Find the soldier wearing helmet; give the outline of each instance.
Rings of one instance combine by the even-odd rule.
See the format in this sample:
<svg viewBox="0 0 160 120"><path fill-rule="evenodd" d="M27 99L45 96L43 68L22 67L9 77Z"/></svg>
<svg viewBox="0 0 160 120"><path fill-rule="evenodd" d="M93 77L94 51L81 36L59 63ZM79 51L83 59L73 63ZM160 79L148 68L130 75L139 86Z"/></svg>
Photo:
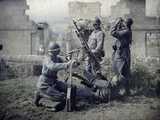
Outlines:
<svg viewBox="0 0 160 120"><path fill-rule="evenodd" d="M62 102L59 104L64 104L64 100L65 96L64 92L59 92L61 91L59 90L64 91L65 87L66 87L63 82L57 80L57 74L59 70L67 69L69 67L70 63L70 61L66 63L64 63L62 59L59 56L60 51L60 47L57 43L51 42L50 41L48 48L48 54L45 59L43 63L42 72L39 78L37 85L37 91L35 97L35 101L36 106L38 106L40 105L39 102L41 98L45 95L51 97L51 98Z"/></svg>
<svg viewBox="0 0 160 120"><path fill-rule="evenodd" d="M101 29L101 21L97 16L93 22L93 26L94 30L93 31L89 37L88 41L88 45L91 51L96 57L99 61L97 62L101 62L103 57L104 57L104 41L105 35L103 31ZM93 62L89 56L86 59L86 65L84 73L84 75L88 80L90 82L97 77L97 73L100 73L100 68L96 68L96 64L94 63Z"/></svg>
<svg viewBox="0 0 160 120"><path fill-rule="evenodd" d="M113 71L114 71L118 79L120 87L125 88L125 93L129 94L129 86L130 68L130 47L132 43L132 31L131 27L133 23L133 22L132 18L127 18L124 20L121 18L119 18L116 23L112 26L111 31L111 35L116 39L113 46L113 51L114 49L113 55L113 59L112 57L113 62L111 63L113 63L112 68L113 66Z"/></svg>
<svg viewBox="0 0 160 120"><path fill-rule="evenodd" d="M57 75L60 70L63 70L68 69L71 63L71 61L67 62L63 62L63 61L59 56L60 50L60 46L56 43L52 42L49 44L48 51L48 55L44 61L43 63L42 72L39 78L37 85L37 89L34 102L37 107L38 105L39 107L41 98L48 98L54 101L59 102L56 106L52 108L52 111L58 111L64 109L66 101L65 101L67 90L67 85L64 81L60 80L58 80L58 76ZM93 93L90 89L86 88L77 87L76 92L76 97L82 98L87 100L90 98L94 97ZM73 67L77 67L76 61L74 61ZM73 85L71 86L75 87L77 86Z"/></svg>

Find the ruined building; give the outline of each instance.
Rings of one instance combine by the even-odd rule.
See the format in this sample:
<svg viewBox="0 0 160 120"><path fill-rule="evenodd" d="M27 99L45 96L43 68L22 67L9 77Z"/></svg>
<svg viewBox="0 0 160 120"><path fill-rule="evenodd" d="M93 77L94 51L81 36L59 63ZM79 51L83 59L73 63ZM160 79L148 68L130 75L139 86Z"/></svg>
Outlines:
<svg viewBox="0 0 160 120"><path fill-rule="evenodd" d="M0 43L3 44L3 48L2 53L5 54L13 54L11 55L20 54L30 54L31 52L31 33L35 30L33 26L33 22L29 20L28 16L25 15L25 10L30 8L27 5L25 0L1 0L0 3Z"/></svg>
<svg viewBox="0 0 160 120"><path fill-rule="evenodd" d="M158 6L159 4L160 6L160 1L158 0L120 0L116 5L112 6L111 10L111 14L113 18L118 17L132 17L134 21L133 32L133 53L135 56L146 57L160 57L160 24L158 16L160 16L160 10Z"/></svg>
<svg viewBox="0 0 160 120"><path fill-rule="evenodd" d="M36 25L36 29L35 31L31 33L31 44L32 42L31 47L31 54L36 55L36 54L41 55L45 54L47 51L47 47L49 43L49 41L53 40L52 39L52 31L49 27L48 23L44 22L40 22L42 23L37 23Z"/></svg>
<svg viewBox="0 0 160 120"><path fill-rule="evenodd" d="M39 65L43 59L43 57L41 56L33 56L36 54L40 54L38 52L41 44L43 48L47 46L44 45L47 45L50 39L50 31L49 27L47 23L41 23L37 24L29 20L29 18L25 13L25 11L30 8L29 7L26 2L26 0L0 0L0 44L2 44L3 48L0 52L0 65L4 65L0 67L0 79L4 79L9 77L7 76L21 76L26 75L24 76L35 74L34 71L39 71L35 68L37 68L37 64Z"/></svg>
<svg viewBox="0 0 160 120"><path fill-rule="evenodd" d="M72 22L72 20L73 19L77 21L86 20L92 20L97 16L101 16L101 3L99 2L83 2L73 1L68 3L69 12L69 16ZM75 27L71 21L71 23L69 25L67 30L66 31L65 35L66 49L68 51L72 49L74 49L80 47L80 43L75 33Z"/></svg>
<svg viewBox="0 0 160 120"><path fill-rule="evenodd" d="M1 54L20 55L23 55L38 54L38 51L42 45L45 49L47 46L51 36L52 32L47 23L41 23L37 24L30 20L29 18L30 17L25 14L26 10L30 8L29 7L26 2L26 0L0 0L0 44L4 45L3 46L3 50L1 52Z"/></svg>
<svg viewBox="0 0 160 120"><path fill-rule="evenodd" d="M71 18L76 18L76 19L78 18L91 19L95 18L95 16L101 16L101 3L99 2L69 2L68 6L69 8L69 14Z"/></svg>
<svg viewBox="0 0 160 120"><path fill-rule="evenodd" d="M117 4L112 6L111 9L111 16L107 18L101 16L103 24L103 28L108 23L110 19L114 19L118 17L132 17L134 21L133 30L133 38L132 51L132 55L135 57L160 57L160 21L158 17L157 18L158 14L160 14L158 4L160 4L159 0L152 1L154 0L120 0ZM69 7L69 13L71 18L86 18L91 19L95 17L96 16L100 16L101 14L101 7L100 3L90 2L91 3L81 2L70 2ZM112 48L113 38L110 34L110 30L106 27L108 29L103 29L106 33L105 48L107 58L112 56ZM153 14L156 10L156 14L157 16L153 16ZM149 16L150 13L152 16Z"/></svg>

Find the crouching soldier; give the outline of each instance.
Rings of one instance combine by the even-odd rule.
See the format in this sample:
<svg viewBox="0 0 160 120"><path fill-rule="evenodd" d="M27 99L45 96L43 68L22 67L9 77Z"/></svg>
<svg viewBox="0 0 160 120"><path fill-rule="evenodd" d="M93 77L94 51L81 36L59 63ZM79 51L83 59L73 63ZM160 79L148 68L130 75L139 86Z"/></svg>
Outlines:
<svg viewBox="0 0 160 120"><path fill-rule="evenodd" d="M36 106L40 106L40 102L41 98L48 98L53 101L59 102L53 109L52 107L52 111L59 111L64 109L65 108L66 100L67 86L66 82L62 81L63 80L58 80L57 75L59 71L63 70L68 69L71 63L71 61L67 62L63 62L61 58L59 56L60 50L60 46L57 44L52 42L49 44L48 51L48 55L44 61L41 75L37 84L37 91L36 93L34 102ZM75 95L76 96L80 98L84 98L88 99L91 98L91 100L94 96L94 94L90 89L77 87ZM75 60L73 63L73 67L77 67L77 63Z"/></svg>

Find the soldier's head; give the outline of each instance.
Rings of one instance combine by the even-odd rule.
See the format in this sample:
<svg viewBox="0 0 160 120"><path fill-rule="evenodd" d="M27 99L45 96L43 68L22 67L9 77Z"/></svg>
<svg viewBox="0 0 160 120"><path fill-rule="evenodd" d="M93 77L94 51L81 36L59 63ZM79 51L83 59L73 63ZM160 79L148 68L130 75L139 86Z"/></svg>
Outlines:
<svg viewBox="0 0 160 120"><path fill-rule="evenodd" d="M48 48L48 54L51 56L57 56L60 52L60 47L57 43L53 42L50 42Z"/></svg>
<svg viewBox="0 0 160 120"><path fill-rule="evenodd" d="M133 23L133 19L131 18L126 18L125 21L126 26L130 28L131 27Z"/></svg>
<svg viewBox="0 0 160 120"><path fill-rule="evenodd" d="M1 43L0 45L0 50L4 49L3 48L3 45Z"/></svg>
<svg viewBox="0 0 160 120"><path fill-rule="evenodd" d="M95 17L95 21L94 19L93 24L94 29L100 29L101 23L101 19L100 21L99 17Z"/></svg>

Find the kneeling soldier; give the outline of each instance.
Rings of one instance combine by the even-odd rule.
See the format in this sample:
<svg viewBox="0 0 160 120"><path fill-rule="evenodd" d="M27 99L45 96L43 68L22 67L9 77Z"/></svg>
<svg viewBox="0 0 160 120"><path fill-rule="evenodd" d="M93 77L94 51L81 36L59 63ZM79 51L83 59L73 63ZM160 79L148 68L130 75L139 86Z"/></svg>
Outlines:
<svg viewBox="0 0 160 120"><path fill-rule="evenodd" d="M60 51L60 47L58 44L51 42L49 45L48 51L48 55L44 61L43 64L42 73L37 84L37 89L38 89L36 93L34 102L36 106L38 106L40 105L39 101L40 103L41 98L48 98L54 101L60 102L59 103L59 104L55 106L52 110L55 111L59 111L64 109L66 102L67 84L64 82L58 79L57 75L60 70L63 70L68 69L71 63L71 61L67 62L63 62L63 61L59 56ZM94 96L93 92L90 89L86 88L77 87L75 95L77 98L88 99L92 99ZM77 67L76 60L73 64L73 67ZM74 86L76 87L77 86L73 85Z"/></svg>

